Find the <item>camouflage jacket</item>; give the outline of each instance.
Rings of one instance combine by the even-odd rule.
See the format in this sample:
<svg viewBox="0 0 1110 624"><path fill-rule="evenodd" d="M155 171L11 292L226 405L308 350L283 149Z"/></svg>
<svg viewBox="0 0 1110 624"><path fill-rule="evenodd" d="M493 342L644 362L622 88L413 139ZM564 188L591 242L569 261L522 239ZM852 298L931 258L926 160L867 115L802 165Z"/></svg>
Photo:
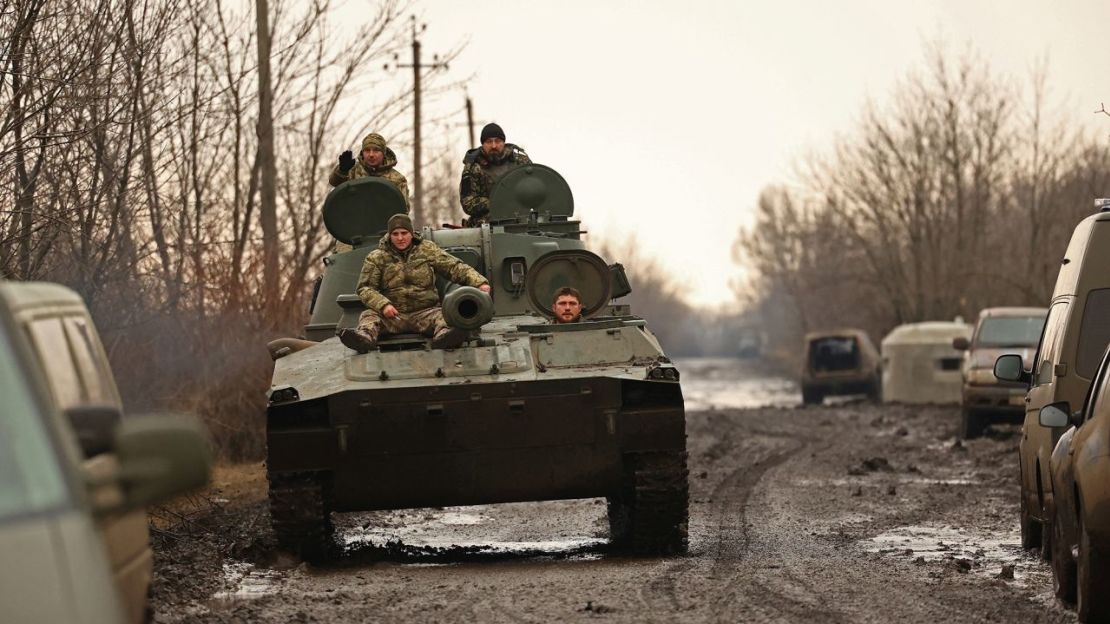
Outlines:
<svg viewBox="0 0 1110 624"><path fill-rule="evenodd" d="M485 222L488 218L490 193L497 180L512 169L532 162L523 149L513 144L506 143L503 154L498 158L488 158L480 147L469 150L464 158L464 167L460 184L460 197L463 210L470 217L466 224L473 227Z"/></svg>
<svg viewBox="0 0 1110 624"><path fill-rule="evenodd" d="M372 176L381 177L390 181L399 189L405 201L406 211L409 207L409 191L407 181L404 175L394 169L397 162L396 156L392 150L387 147L383 163L378 168L371 167L365 163L361 154L357 157L355 165L346 173L342 172L337 165L329 177L329 183L333 186L337 186L347 181L359 178Z"/></svg>
<svg viewBox="0 0 1110 624"><path fill-rule="evenodd" d="M440 248L434 242L414 236L411 247L405 252L399 252L393 246L387 233L380 241L378 247L367 255L362 268L356 292L367 308L380 312L391 303L400 312L406 313L424 310L439 305L439 299L435 286L435 276L439 275L452 282L475 287L489 283L480 273Z"/></svg>

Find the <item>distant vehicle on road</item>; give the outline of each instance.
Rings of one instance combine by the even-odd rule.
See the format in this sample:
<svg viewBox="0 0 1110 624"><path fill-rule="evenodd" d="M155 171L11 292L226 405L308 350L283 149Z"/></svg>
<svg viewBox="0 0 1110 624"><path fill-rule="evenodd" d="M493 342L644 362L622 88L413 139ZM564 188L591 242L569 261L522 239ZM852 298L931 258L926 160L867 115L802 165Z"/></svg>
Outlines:
<svg viewBox="0 0 1110 624"><path fill-rule="evenodd" d="M753 326L743 327L738 333L737 338L737 356L741 358L757 358L762 356L764 347L766 341L764 333L757 327Z"/></svg>
<svg viewBox="0 0 1110 624"><path fill-rule="evenodd" d="M803 364L801 385L804 404L820 404L826 396L863 394L878 401L881 388L880 356L866 332L858 329L842 329L832 331L808 333L805 338L805 360Z"/></svg>
<svg viewBox="0 0 1110 624"><path fill-rule="evenodd" d="M122 418L118 393L102 345L82 300L73 290L55 284L0 282L0 387L5 405L0 431L0 603L4 605L3 622L142 622L148 620L147 599L152 576L152 557L145 506L206 482L209 469L209 451L203 432L194 421L170 416Z"/></svg>
<svg viewBox="0 0 1110 624"><path fill-rule="evenodd" d="M1040 410L1047 405L1067 402L1069 412L1082 405L1103 353L1110 341L1110 246L1110 199L1095 200L1099 212L1084 219L1076 226L1064 255L1052 297L1044 329L1030 370L1026 370L1022 356L1014 354L1003 355L995 363L995 376L1002 380L1028 383L1023 435L1019 445L1019 460L1021 491L1020 521L1023 548L1041 547L1042 557L1047 559L1051 552L1051 515L1053 490L1049 468L1052 451L1065 428L1040 426Z"/></svg>
<svg viewBox="0 0 1110 624"><path fill-rule="evenodd" d="M962 384L960 370L962 359L960 352L953 348L953 341L958 338L969 339L971 334L971 326L961 321L936 321L906 324L894 328L882 341L882 396L884 402L947 404L959 404Z"/></svg>
<svg viewBox="0 0 1110 624"><path fill-rule="evenodd" d="M958 337L953 340L953 347L965 352L961 369L962 379L962 415L960 433L964 439L979 437L992 422L1010 421L1021 422L1024 417L1025 386L1019 383L998 380L994 375L993 366L999 356L1009 353L1016 353L1024 359L1030 358L1043 330L1047 309L1026 307L995 307L982 310L971 339Z"/></svg>

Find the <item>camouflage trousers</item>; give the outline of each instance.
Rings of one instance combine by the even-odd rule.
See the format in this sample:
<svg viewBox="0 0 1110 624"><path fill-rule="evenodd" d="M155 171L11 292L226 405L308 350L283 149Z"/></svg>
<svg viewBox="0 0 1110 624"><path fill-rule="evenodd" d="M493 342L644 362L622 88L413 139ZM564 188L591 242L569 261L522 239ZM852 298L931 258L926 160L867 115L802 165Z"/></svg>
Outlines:
<svg viewBox="0 0 1110 624"><path fill-rule="evenodd" d="M377 340L381 333L391 334L412 333L418 333L430 337L439 331L448 327L444 319L441 308L439 306L415 312L404 313L400 312L393 318L386 318L376 311L367 309L362 312L359 318L358 328L369 335L372 339Z"/></svg>

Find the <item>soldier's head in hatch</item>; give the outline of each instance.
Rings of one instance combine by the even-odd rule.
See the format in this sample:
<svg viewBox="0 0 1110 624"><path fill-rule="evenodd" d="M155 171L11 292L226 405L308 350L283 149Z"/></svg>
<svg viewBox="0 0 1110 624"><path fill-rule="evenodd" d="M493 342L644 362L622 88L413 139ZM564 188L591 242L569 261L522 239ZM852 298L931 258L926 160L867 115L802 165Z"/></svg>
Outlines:
<svg viewBox="0 0 1110 624"><path fill-rule="evenodd" d="M501 127L495 123L490 123L483 127L480 137L483 153L487 155L499 155L504 152L505 140L505 134Z"/></svg>
<svg viewBox="0 0 1110 624"><path fill-rule="evenodd" d="M554 314L555 323L566 323L577 322L581 316L582 310L580 293L575 288L569 287L562 287L555 292L553 302L551 308Z"/></svg>
<svg viewBox="0 0 1110 624"><path fill-rule="evenodd" d="M364 138L362 144L362 158L365 163L372 167L377 167L381 166L384 160L386 145L385 139L379 134L375 133L371 133Z"/></svg>

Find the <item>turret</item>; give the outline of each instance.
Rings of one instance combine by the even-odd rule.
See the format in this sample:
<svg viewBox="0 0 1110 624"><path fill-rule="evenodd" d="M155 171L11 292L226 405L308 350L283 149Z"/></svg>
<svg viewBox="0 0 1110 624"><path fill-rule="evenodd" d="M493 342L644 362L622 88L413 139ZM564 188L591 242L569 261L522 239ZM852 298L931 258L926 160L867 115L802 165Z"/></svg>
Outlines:
<svg viewBox="0 0 1110 624"><path fill-rule="evenodd" d="M513 170L500 179L491 192L489 223L475 228L421 229L420 236L435 243L485 276L491 283L494 316L525 315L549 316L552 295L561 286L572 286L581 292L585 319L607 310L611 299L631 292L621 264L610 266L596 254L584 248L580 221L574 220L574 201L570 188L559 173L545 165L531 164ZM355 248L325 257L325 273L314 294L310 322L305 329L306 338L319 341L334 335L336 328L354 326L364 306L355 291L363 260L379 243L390 215L406 211L402 196L390 182L373 176L349 181L332 190L324 204L324 223L333 237ZM442 280L438 285L448 320L473 326L489 319L480 297L464 289L455 294Z"/></svg>

